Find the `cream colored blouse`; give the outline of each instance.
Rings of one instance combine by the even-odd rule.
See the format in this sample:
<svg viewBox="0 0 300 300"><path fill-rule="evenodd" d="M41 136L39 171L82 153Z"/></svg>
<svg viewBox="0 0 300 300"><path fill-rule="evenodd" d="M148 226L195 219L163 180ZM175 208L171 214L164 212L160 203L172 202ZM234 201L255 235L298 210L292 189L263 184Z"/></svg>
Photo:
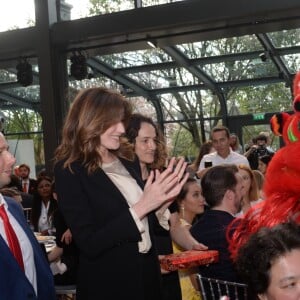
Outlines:
<svg viewBox="0 0 300 300"><path fill-rule="evenodd" d="M138 244L140 254L141 253L147 253L150 249L152 244L150 239L148 219L147 216L140 220L132 207L135 204L139 201L143 193L143 191L137 183L135 179L131 176L127 170L118 159L110 163L102 163L102 169L116 186L122 194L128 203L130 212L141 234L142 240ZM164 228L168 227L168 220L170 216L168 209L164 211L158 210L156 214L160 223Z"/></svg>

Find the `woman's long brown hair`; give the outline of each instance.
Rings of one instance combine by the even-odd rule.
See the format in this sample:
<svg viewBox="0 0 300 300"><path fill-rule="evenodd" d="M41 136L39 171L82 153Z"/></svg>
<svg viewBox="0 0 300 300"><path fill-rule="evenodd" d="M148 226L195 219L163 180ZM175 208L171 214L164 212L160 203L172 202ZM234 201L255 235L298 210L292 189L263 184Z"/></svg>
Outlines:
<svg viewBox="0 0 300 300"><path fill-rule="evenodd" d="M62 132L62 140L55 153L55 161L64 160L64 167L71 168L71 164L75 161L79 161L88 169L88 173L91 173L101 166L102 160L99 152L99 148L101 144L100 137L109 127L122 120L125 126L132 113L132 109L130 103L120 94L104 88L90 88L80 91L75 98L66 117ZM120 142L120 148L114 152L117 156L129 159L133 159L133 151L132 147L123 137Z"/></svg>

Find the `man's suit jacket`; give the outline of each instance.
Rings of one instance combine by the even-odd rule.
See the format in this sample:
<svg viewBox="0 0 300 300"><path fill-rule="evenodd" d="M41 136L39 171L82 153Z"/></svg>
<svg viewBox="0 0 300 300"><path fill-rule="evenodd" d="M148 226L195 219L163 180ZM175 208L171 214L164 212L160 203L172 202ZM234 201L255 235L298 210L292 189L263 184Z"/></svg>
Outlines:
<svg viewBox="0 0 300 300"><path fill-rule="evenodd" d="M27 188L27 193L32 195L35 194L37 187L37 180L32 178L29 178L29 184ZM23 191L23 183L22 179L20 179L20 183L21 191Z"/></svg>
<svg viewBox="0 0 300 300"><path fill-rule="evenodd" d="M92 174L88 174L86 168L79 162L75 162L71 165L72 171L62 167L63 161L55 165L55 180L59 207L66 221L72 232L75 242L79 249L80 255L77 288L77 298L85 300L94 299L95 294L101 295L101 299L123 299L138 300L151 299L160 300L160 279L157 255L153 246L149 253L143 255L139 253L138 243L141 239L141 235L131 214L126 199L101 168ZM142 182L131 163L122 160L123 165L142 187ZM150 277L146 280L150 291L148 296L144 294L144 284L141 279L145 277ZM151 233L151 221L152 217L151 213L148 218Z"/></svg>
<svg viewBox="0 0 300 300"><path fill-rule="evenodd" d="M36 296L33 287L27 278L24 272L22 271L5 241L0 234L0 300L23 300L28 299L51 300L55 300L55 292L53 280L53 276L49 267L49 264L44 253L43 252L41 247L25 220L23 212L18 203L13 199L6 197L4 197L8 205L8 208L10 212L20 224L25 233L28 237L33 249L37 281L37 298Z"/></svg>
<svg viewBox="0 0 300 300"><path fill-rule="evenodd" d="M191 227L191 233L196 240L206 245L209 249L218 250L219 252L219 259L217 263L211 264L207 266L199 266L199 271L202 276L207 277L215 278L228 281L232 281L237 282L238 278L237 274L234 268L234 264L230 258L230 254L228 248L228 243L226 235L227 226L235 219L229 212L211 209L212 210L206 210L196 223Z"/></svg>
<svg viewBox="0 0 300 300"><path fill-rule="evenodd" d="M30 178L29 180L29 184L28 193L33 195L36 191L37 187L37 181L34 179Z"/></svg>

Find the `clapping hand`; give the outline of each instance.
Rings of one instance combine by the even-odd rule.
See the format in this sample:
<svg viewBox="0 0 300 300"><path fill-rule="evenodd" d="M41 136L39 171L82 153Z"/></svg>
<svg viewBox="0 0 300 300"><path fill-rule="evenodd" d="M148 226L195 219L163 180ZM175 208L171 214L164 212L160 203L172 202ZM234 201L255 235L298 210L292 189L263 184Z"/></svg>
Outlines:
<svg viewBox="0 0 300 300"><path fill-rule="evenodd" d="M176 164L176 158L173 157L165 170L161 172L158 170L151 171L145 186L143 195L139 202L134 205L134 209L138 216L142 218L151 211L156 209L164 204L169 201L173 201L176 196L178 195L184 184L188 178L189 174L185 172L187 164L183 158L179 159Z"/></svg>
<svg viewBox="0 0 300 300"><path fill-rule="evenodd" d="M63 234L61 240L61 242L65 242L65 244L69 245L72 241L72 234L70 230L71 229L67 229Z"/></svg>

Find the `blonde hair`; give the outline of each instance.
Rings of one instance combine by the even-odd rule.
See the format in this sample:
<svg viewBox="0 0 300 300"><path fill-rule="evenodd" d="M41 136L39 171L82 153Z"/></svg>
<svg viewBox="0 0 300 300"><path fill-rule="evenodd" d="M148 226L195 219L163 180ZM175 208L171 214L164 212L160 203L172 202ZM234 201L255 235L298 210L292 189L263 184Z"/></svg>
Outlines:
<svg viewBox="0 0 300 300"><path fill-rule="evenodd" d="M257 186L259 190L262 190L264 182L264 175L258 170L254 170L252 171L254 176L257 183Z"/></svg>
<svg viewBox="0 0 300 300"><path fill-rule="evenodd" d="M251 183L249 193L249 200L252 201L256 201L259 197L258 188L256 180L254 175L251 169L246 165L239 165L238 168L239 170L243 170L247 172L250 177L251 181Z"/></svg>

